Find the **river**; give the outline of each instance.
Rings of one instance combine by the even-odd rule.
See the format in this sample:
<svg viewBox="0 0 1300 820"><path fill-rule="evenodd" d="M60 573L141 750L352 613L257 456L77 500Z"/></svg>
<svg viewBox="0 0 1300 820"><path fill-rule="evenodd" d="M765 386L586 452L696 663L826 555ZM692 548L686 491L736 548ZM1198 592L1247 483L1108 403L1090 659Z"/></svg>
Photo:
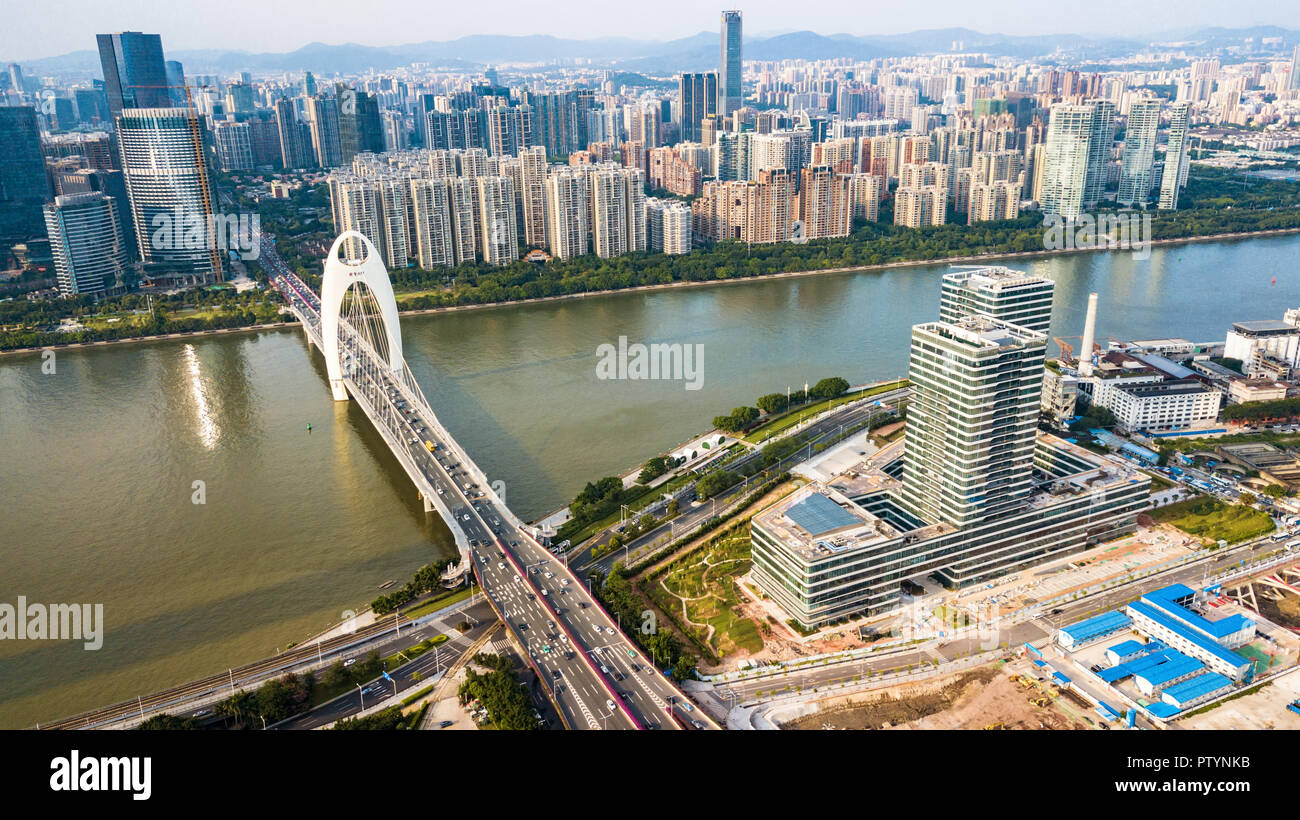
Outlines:
<svg viewBox="0 0 1300 820"><path fill-rule="evenodd" d="M0 641L0 727L20 727L141 694L268 655L369 602L387 579L403 583L418 565L452 554L451 538L440 521L423 513L414 488L355 406L331 401L321 360L296 328L61 352L50 375L37 354L0 358L0 604L28 601L104 604L104 648L90 652L73 642ZM403 318L406 357L441 420L493 480L504 481L506 501L528 521L563 505L586 481L626 469L703 431L712 417L757 397L839 374L856 383L905 375L909 326L937 318L938 282L946 264L654 291ZM1300 304L1300 236L1157 247L1145 261L1123 252L1060 256L1013 264L1057 281L1052 334L1078 336L1089 291L1100 293L1098 338L1222 340L1232 321L1273 318ZM702 345L702 389L689 391L683 381L603 381L596 377L597 347L627 341Z"/></svg>

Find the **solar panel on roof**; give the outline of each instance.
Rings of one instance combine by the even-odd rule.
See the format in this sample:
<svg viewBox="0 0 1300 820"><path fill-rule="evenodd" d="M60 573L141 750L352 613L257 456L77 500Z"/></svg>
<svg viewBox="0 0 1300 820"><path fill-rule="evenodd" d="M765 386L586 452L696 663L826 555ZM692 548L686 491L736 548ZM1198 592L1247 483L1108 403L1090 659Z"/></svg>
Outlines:
<svg viewBox="0 0 1300 820"><path fill-rule="evenodd" d="M791 506L786 512L786 516L797 525L813 536L858 523L858 518L826 496L819 493L814 493L805 499Z"/></svg>

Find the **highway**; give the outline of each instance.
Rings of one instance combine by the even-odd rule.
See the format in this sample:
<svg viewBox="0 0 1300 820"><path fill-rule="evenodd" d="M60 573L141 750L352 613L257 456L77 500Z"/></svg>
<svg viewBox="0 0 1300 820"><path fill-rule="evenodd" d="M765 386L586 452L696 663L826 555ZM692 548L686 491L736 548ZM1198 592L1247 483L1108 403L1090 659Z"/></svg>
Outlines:
<svg viewBox="0 0 1300 820"><path fill-rule="evenodd" d="M386 440L400 442L405 452L394 453L419 469L418 484L433 489L454 520L447 522L467 541L467 560L485 592L519 644L527 648L530 661L568 728L576 729L718 728L709 718L702 716L673 684L660 674L568 569L537 542L497 498L474 477L483 473L457 459L455 442L448 441L429 408L420 406L395 372L383 365L371 346L344 324L340 346L346 387L375 424L387 427ZM320 332L320 303L318 297L280 261L269 238L264 237L261 259L273 281L317 340Z"/></svg>
<svg viewBox="0 0 1300 820"><path fill-rule="evenodd" d="M673 493L683 510L680 515L631 540L624 546L599 558L593 558L591 549L607 543L614 530L609 530L586 542L570 554L569 562L584 571L597 571L607 576L616 562L632 563L652 551L656 541L666 536L685 534L693 531L714 515L730 513L734 504L718 505L716 498L688 506L695 495L695 482L691 483ZM806 426L789 430L784 435L808 436L808 440L799 450L767 468L757 476L775 475L807 459L813 447L841 431L891 411L876 404L889 405L906 397L910 388L900 388L845 405ZM736 473L747 470L763 458L761 446L754 448L722 468ZM668 500L662 499L646 511L654 512L666 506ZM746 494L743 488L733 502L742 501ZM761 484L761 481L750 480L749 484ZM780 439L774 438L763 445Z"/></svg>

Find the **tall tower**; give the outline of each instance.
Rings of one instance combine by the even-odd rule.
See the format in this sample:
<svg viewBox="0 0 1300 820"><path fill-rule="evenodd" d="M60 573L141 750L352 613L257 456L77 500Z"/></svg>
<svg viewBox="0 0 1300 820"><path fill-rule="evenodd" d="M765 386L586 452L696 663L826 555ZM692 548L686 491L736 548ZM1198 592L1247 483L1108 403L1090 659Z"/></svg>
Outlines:
<svg viewBox="0 0 1300 820"><path fill-rule="evenodd" d="M1117 201L1122 206L1147 205L1153 185L1154 149L1162 104L1159 99L1149 98L1133 102L1130 107L1126 125L1125 141Z"/></svg>
<svg viewBox="0 0 1300 820"><path fill-rule="evenodd" d="M1071 220L1076 219L1085 208L1085 191L1087 187L1091 143L1093 134L1094 109L1087 105L1058 104L1051 108L1046 147L1041 196L1041 210L1046 215L1055 215Z"/></svg>
<svg viewBox="0 0 1300 820"><path fill-rule="evenodd" d="M16 237L27 238L40 235L45 227L41 208L50 193L50 184L45 169L45 163L35 108L31 106L0 106L0 144L4 147L0 154L0 237Z"/></svg>
<svg viewBox="0 0 1300 820"><path fill-rule="evenodd" d="M168 83L168 77L159 35L127 31L111 34L97 34L97 42L109 105L110 115L116 119L125 108L165 108L173 105Z"/></svg>
<svg viewBox="0 0 1300 820"><path fill-rule="evenodd" d="M1158 205L1159 210L1175 210L1189 161L1189 142L1188 138L1190 106L1190 101L1180 101L1171 105L1170 124Z"/></svg>
<svg viewBox="0 0 1300 820"><path fill-rule="evenodd" d="M925 520L967 527L1019 510L1032 489L1032 470L1045 360L1045 335L996 319L979 315L964 317L955 322L935 322L913 326L909 372L913 393L905 442L902 499Z"/></svg>
<svg viewBox="0 0 1300 820"><path fill-rule="evenodd" d="M159 265L166 274L182 277L184 284L201 284L221 276L221 255L210 229L213 224L213 195L207 174L201 128L194 111L183 108L136 108L124 110L118 120L118 133L123 165L123 172L142 259L146 265ZM205 241L194 248L189 236L196 226L200 229ZM160 231L160 225L171 225L171 231Z"/></svg>
<svg viewBox="0 0 1300 820"><path fill-rule="evenodd" d="M705 119L716 115L718 99L718 74L710 73L683 73L679 78L681 141L703 142L702 124Z"/></svg>
<svg viewBox="0 0 1300 820"><path fill-rule="evenodd" d="M742 19L740 10L722 11L721 19L720 58L718 80L718 97L717 114L724 116L728 115L743 105L742 70Z"/></svg>

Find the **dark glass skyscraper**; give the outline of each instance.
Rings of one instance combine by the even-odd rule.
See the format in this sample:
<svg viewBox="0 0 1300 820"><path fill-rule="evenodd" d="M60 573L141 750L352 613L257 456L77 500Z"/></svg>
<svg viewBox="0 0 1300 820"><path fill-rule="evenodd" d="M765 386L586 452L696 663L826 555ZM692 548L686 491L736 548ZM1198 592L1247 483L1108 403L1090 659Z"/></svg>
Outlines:
<svg viewBox="0 0 1300 820"><path fill-rule="evenodd" d="M171 106L171 97L168 87L168 76L159 35L129 32L96 35L111 115L115 119L124 108L162 108Z"/></svg>
<svg viewBox="0 0 1300 820"><path fill-rule="evenodd" d="M50 193L44 158L37 123L35 107L29 106L0 106L0 145L5 147L0 153L0 238L19 240L45 235L45 223L42 208Z"/></svg>
<svg viewBox="0 0 1300 820"><path fill-rule="evenodd" d="M742 75L742 19L740 10L722 11L721 23L720 60L718 82L718 115L726 116L743 105Z"/></svg>
<svg viewBox="0 0 1300 820"><path fill-rule="evenodd" d="M702 137L702 121L707 117L715 115L717 111L718 92L717 85L718 79L716 73L686 73L679 76L679 83L681 140L700 143Z"/></svg>

